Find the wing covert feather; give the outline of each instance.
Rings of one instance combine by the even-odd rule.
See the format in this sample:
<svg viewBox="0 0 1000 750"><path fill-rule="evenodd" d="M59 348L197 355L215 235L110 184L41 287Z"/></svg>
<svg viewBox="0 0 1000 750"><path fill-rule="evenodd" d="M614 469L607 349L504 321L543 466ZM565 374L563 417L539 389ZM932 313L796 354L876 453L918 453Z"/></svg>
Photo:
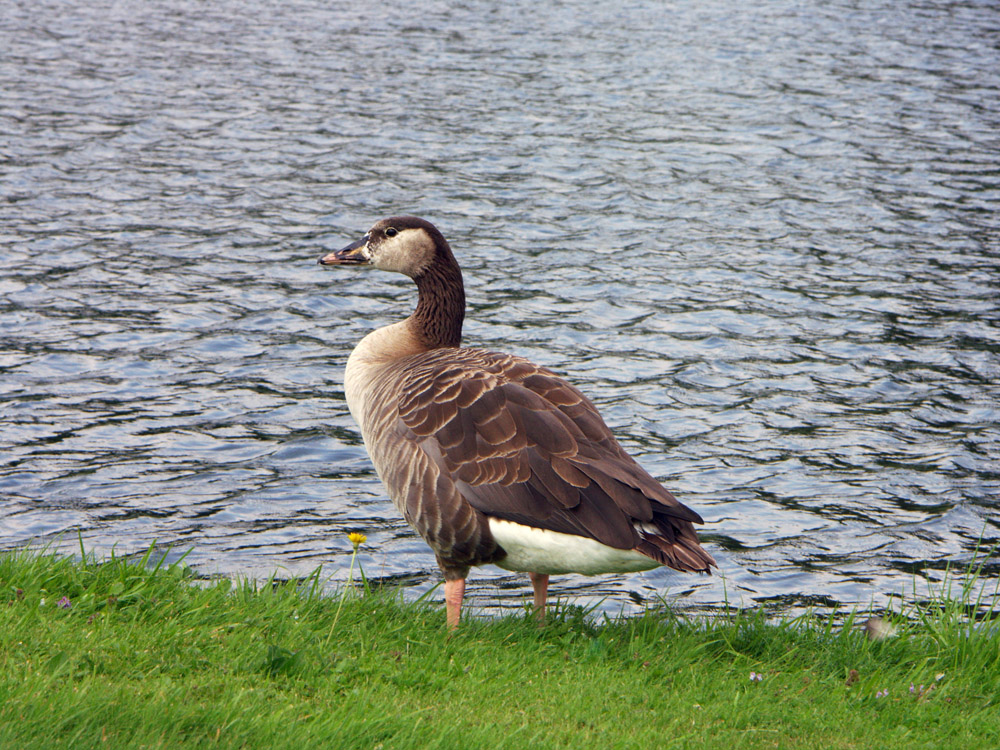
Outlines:
<svg viewBox="0 0 1000 750"><path fill-rule="evenodd" d="M449 349L430 352L403 377L398 402L399 427L409 435L473 508L489 516L592 538L613 547L638 550L662 563L689 570L706 570L711 557L699 547L692 523L702 522L698 515L680 503L621 448L591 402L581 392L548 370L517 357L475 349ZM416 495L432 490L421 484L410 493ZM449 366L440 366L445 355Z"/></svg>

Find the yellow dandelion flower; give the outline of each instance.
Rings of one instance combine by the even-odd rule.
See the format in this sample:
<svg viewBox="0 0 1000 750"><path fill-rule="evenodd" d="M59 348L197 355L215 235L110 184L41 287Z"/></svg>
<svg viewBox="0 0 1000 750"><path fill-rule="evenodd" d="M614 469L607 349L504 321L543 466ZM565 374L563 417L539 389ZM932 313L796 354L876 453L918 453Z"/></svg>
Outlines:
<svg viewBox="0 0 1000 750"><path fill-rule="evenodd" d="M359 546L367 541L367 538L365 534L358 532L353 532L348 535L349 542L350 541L356 550Z"/></svg>

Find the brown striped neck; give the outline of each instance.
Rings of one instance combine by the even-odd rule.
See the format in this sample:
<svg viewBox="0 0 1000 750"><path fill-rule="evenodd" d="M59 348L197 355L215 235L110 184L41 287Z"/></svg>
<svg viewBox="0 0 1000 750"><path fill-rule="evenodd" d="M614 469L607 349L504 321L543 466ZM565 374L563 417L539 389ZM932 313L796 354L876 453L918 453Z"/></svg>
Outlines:
<svg viewBox="0 0 1000 750"><path fill-rule="evenodd" d="M460 346L465 309L465 298L462 274L446 241L438 234L434 259L414 280L418 286L419 297L416 309L408 320L411 330L428 349Z"/></svg>

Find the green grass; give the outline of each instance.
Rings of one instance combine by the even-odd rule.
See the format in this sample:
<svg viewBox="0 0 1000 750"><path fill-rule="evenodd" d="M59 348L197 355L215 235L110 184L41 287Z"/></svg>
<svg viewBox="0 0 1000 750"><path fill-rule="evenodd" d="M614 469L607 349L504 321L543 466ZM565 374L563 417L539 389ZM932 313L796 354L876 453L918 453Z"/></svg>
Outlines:
<svg viewBox="0 0 1000 750"><path fill-rule="evenodd" d="M392 590L323 597L319 576L297 584L198 584L182 565L154 566L148 556L140 562L76 560L20 551L0 556L0 748L506 748L888 748L1000 748L1000 640L994 620L968 622L968 589L962 580L957 602L942 594L933 605L911 606L896 638L870 643L851 619L837 627L809 618L773 623L756 614L738 614L714 620L686 620L661 611L594 625L578 607L558 606L543 629L526 616L468 620L449 637L440 608L404 602Z"/></svg>

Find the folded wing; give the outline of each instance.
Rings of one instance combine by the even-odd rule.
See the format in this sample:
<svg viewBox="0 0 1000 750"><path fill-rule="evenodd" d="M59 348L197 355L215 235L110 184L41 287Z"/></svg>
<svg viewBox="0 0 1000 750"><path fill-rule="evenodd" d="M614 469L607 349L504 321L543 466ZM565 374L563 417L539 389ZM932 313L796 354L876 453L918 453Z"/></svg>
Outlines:
<svg viewBox="0 0 1000 750"><path fill-rule="evenodd" d="M548 370L518 357L474 349L428 351L408 368L399 392L397 429L415 442L472 507L488 516L545 529L588 537L611 547L636 550L665 565L681 571L707 571L716 561L700 546L693 524L703 522L699 515L682 504L621 448L593 405L582 393Z"/></svg>

